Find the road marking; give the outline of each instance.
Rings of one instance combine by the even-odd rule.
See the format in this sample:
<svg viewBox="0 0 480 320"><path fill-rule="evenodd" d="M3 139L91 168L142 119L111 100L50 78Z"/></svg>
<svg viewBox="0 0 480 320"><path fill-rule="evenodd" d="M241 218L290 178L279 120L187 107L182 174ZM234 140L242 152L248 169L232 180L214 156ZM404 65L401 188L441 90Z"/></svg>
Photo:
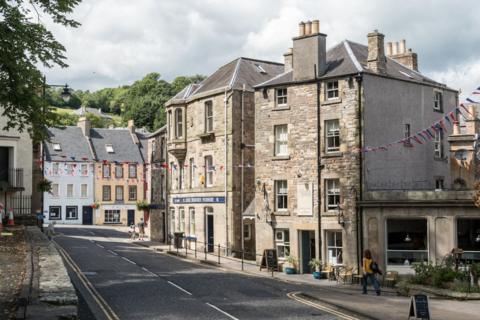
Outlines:
<svg viewBox="0 0 480 320"><path fill-rule="evenodd" d="M95 301L103 312L108 320L120 320L120 319L91 283L90 282L66 251L59 245L54 241L55 244L60 254L64 259L64 261L68 264L78 277L78 278Z"/></svg>
<svg viewBox="0 0 480 320"><path fill-rule="evenodd" d="M152 272L146 268L144 267L140 268L149 274L156 277L160 277L158 275Z"/></svg>
<svg viewBox="0 0 480 320"><path fill-rule="evenodd" d="M239 319L224 311L214 305L210 304L211 303L206 303L207 305L223 314L234 320L239 320Z"/></svg>
<svg viewBox="0 0 480 320"><path fill-rule="evenodd" d="M111 250L107 250L108 252L114 255L118 256L119 255L115 252Z"/></svg>
<svg viewBox="0 0 480 320"><path fill-rule="evenodd" d="M103 249L106 248L104 246L97 243L96 244L97 246Z"/></svg>
<svg viewBox="0 0 480 320"><path fill-rule="evenodd" d="M127 258L122 256L121 258L130 263L135 265L137 264L133 261Z"/></svg>
<svg viewBox="0 0 480 320"><path fill-rule="evenodd" d="M90 231L89 232L90 234L94 236L95 236L95 233Z"/></svg>
<svg viewBox="0 0 480 320"><path fill-rule="evenodd" d="M185 293L189 295L192 295L192 293L191 293L178 285L170 281L167 281L169 284L175 287Z"/></svg>
<svg viewBox="0 0 480 320"><path fill-rule="evenodd" d="M95 243L94 240L90 239L88 240L92 243Z"/></svg>
<svg viewBox="0 0 480 320"><path fill-rule="evenodd" d="M360 320L357 318L349 315L333 309L313 302L298 296L301 292L292 292L287 294L288 297L299 302L317 309L320 310L327 312L333 315L335 315L341 318L341 319L350 320Z"/></svg>

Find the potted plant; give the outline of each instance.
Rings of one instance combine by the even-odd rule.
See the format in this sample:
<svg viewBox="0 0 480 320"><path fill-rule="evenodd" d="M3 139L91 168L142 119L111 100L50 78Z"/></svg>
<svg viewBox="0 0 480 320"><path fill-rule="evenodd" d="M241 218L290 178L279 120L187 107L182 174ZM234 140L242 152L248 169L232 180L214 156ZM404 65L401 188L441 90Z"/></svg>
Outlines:
<svg viewBox="0 0 480 320"><path fill-rule="evenodd" d="M41 179L43 180L40 180L37 186L39 192L46 192L51 193L52 187L52 182L49 180L45 178Z"/></svg>
<svg viewBox="0 0 480 320"><path fill-rule="evenodd" d="M284 265L285 273L288 274L296 274L296 266L297 260L294 256L288 255L286 258L286 262Z"/></svg>
<svg viewBox="0 0 480 320"><path fill-rule="evenodd" d="M142 201L138 201L137 204L137 210L140 211L148 212L150 208L150 204L147 201L143 200Z"/></svg>
<svg viewBox="0 0 480 320"><path fill-rule="evenodd" d="M97 209L99 206L99 204L95 202L96 203L91 204L91 206L93 209Z"/></svg>
<svg viewBox="0 0 480 320"><path fill-rule="evenodd" d="M312 273L314 278L316 279L320 279L321 277L321 261L318 259L312 259L309 263L309 265L313 272Z"/></svg>

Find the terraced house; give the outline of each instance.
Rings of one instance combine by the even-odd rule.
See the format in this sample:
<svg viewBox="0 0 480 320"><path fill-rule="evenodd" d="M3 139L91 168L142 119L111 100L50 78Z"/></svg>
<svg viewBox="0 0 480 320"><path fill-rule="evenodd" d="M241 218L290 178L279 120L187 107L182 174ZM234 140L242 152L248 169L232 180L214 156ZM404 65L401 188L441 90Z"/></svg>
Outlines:
<svg viewBox="0 0 480 320"><path fill-rule="evenodd" d="M166 103L167 121L167 142L169 178L168 182L169 198L169 234L182 231L186 235L197 239L199 249L206 247L208 251L213 251L220 244L222 252L238 254L243 247L252 255L254 248L254 192L255 188L254 173L254 91L253 86L276 76L283 71L283 65L276 63L246 58L238 58L221 67L199 84L191 84Z"/></svg>
<svg viewBox="0 0 480 320"><path fill-rule="evenodd" d="M389 209L378 209L374 220L364 220L367 195L372 202L378 191L390 192L396 190L433 190L441 178L446 186L451 184L447 147L438 153L439 146L446 143L447 132L440 129L432 139L419 144L409 137L441 118L450 106L454 107L457 102L457 92L422 75L418 70L418 56L406 47L405 41L388 45L385 54L384 35L376 31L367 34L367 46L346 40L327 48L327 35L320 32L319 20L299 24L299 35L293 38L293 45L284 56L285 68L281 74L256 86L255 101L255 149L256 199L256 252L275 247L281 261L289 255L297 257L300 272L311 272L307 262L318 257L327 265L342 265L358 270L362 250L368 246L384 265L392 266L384 260L388 249L396 246L389 234L377 231L396 227L399 221L389 218ZM418 221L405 221L401 224L407 228L418 228ZM376 152L364 152L366 147L389 145ZM394 214L400 220L406 218L404 212ZM388 144L407 137L405 143ZM374 204L383 208L379 197Z"/></svg>

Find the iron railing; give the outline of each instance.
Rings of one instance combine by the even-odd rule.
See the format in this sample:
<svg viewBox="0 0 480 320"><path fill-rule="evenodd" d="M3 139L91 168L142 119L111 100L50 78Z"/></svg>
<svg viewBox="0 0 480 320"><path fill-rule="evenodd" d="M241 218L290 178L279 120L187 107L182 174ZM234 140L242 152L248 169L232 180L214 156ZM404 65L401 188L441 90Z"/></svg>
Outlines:
<svg viewBox="0 0 480 320"><path fill-rule="evenodd" d="M8 183L8 187L13 188L22 188L24 187L24 183L23 178L24 178L23 169L21 168L8 168L4 169L0 169L0 181L5 181Z"/></svg>

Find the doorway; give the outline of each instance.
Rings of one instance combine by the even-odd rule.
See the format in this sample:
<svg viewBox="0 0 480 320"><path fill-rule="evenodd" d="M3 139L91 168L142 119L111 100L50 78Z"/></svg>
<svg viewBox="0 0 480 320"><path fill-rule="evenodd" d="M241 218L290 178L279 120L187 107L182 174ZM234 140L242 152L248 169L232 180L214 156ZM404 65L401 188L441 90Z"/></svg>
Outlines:
<svg viewBox="0 0 480 320"><path fill-rule="evenodd" d="M92 225L93 223L93 208L90 206L83 206L82 209L82 224L85 225Z"/></svg>
<svg viewBox="0 0 480 320"><path fill-rule="evenodd" d="M300 246L300 267L301 273L311 273L311 269L308 263L313 259L315 259L315 231L307 230L299 230Z"/></svg>
<svg viewBox="0 0 480 320"><path fill-rule="evenodd" d="M213 214L207 214L206 217L206 233L207 251L210 252L214 252L214 218Z"/></svg>
<svg viewBox="0 0 480 320"><path fill-rule="evenodd" d="M135 224L135 210L127 210L127 225L130 226L133 224Z"/></svg>

